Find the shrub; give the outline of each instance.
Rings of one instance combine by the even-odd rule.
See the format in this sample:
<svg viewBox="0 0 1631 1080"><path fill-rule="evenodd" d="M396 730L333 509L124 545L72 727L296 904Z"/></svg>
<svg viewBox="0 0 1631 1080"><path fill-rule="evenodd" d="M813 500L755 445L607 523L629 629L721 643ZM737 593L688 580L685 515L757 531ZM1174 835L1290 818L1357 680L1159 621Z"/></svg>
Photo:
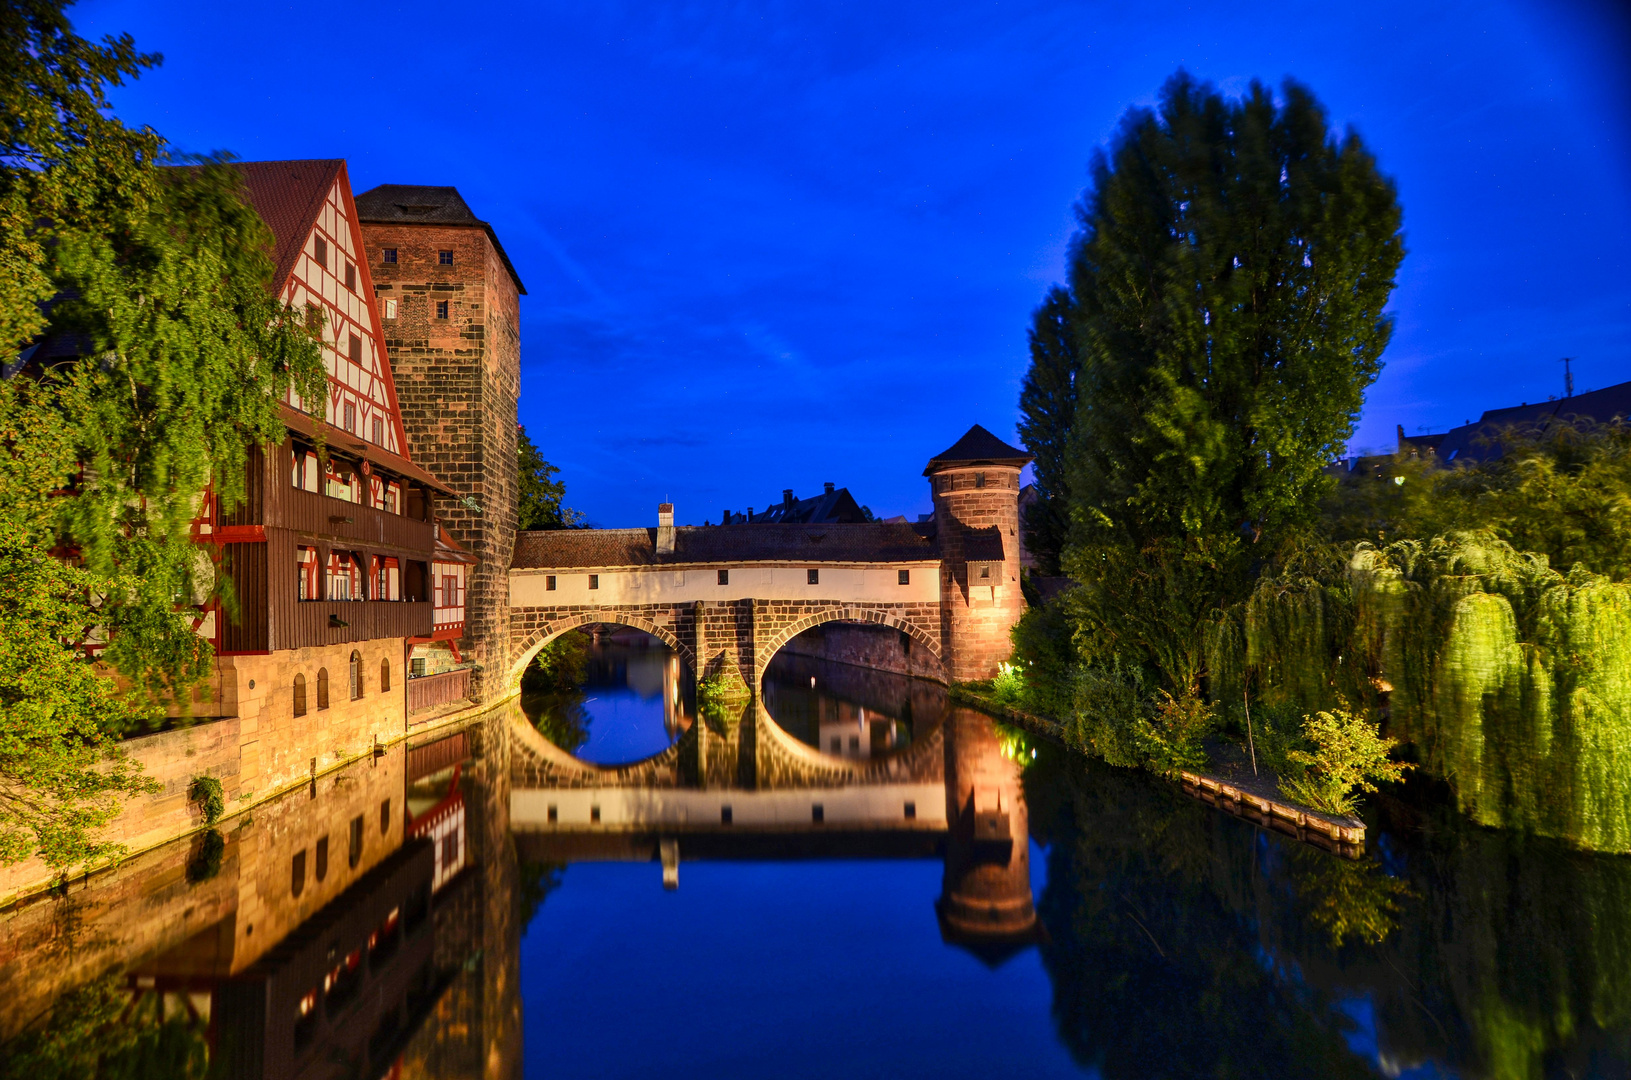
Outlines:
<svg viewBox="0 0 1631 1080"><path fill-rule="evenodd" d="M214 878L219 872L224 851L224 838L219 830L211 829L199 837L196 843L186 866L186 878L189 883L197 884Z"/></svg>
<svg viewBox="0 0 1631 1080"><path fill-rule="evenodd" d="M1196 695L1175 698L1163 691L1149 714L1138 718L1135 731L1139 754L1145 767L1164 776L1173 777L1182 771L1197 771L1204 768L1208 759L1201 742L1216 725L1216 716L1212 707Z"/></svg>
<svg viewBox="0 0 1631 1080"><path fill-rule="evenodd" d="M1356 791L1376 792L1375 781L1397 782L1410 765L1390 760L1388 753L1395 741L1381 737L1377 729L1365 719L1343 709L1306 716L1302 733L1312 749L1295 749L1288 754L1290 764L1298 770L1280 779L1281 788L1288 796L1329 814L1348 814L1353 811Z"/></svg>
<svg viewBox="0 0 1631 1080"><path fill-rule="evenodd" d="M205 775L199 775L192 780L188 795L189 801L199 803L206 824L213 825L219 820L224 812L224 792L218 779Z"/></svg>
<svg viewBox="0 0 1631 1080"><path fill-rule="evenodd" d="M1026 700L1027 685L1024 673L1018 666L1004 662L999 665L999 673L992 682L992 697L1001 704L1011 706L1021 706Z"/></svg>

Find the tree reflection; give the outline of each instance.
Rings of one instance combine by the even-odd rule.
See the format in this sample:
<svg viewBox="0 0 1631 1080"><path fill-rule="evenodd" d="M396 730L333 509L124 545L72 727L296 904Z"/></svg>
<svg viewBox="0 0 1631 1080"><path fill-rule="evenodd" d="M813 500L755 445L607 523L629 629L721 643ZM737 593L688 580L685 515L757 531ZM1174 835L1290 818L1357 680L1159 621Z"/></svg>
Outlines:
<svg viewBox="0 0 1631 1080"><path fill-rule="evenodd" d="M1045 749L1025 778L1035 837L1050 846L1046 887L1038 906L1048 934L1042 956L1053 981L1059 1034L1078 1059L1108 1076L1369 1076L1429 1062L1467 1076L1621 1075L1631 1059L1631 861L1470 827L1447 809L1408 831L1385 819L1371 829L1381 859L1345 860L1197 804L1139 775Z"/></svg>

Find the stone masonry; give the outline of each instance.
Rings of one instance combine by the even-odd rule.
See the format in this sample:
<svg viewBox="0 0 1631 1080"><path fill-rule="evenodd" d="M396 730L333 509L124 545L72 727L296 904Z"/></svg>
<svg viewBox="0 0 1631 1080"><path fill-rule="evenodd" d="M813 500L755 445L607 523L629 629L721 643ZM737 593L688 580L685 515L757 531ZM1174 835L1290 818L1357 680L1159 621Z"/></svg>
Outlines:
<svg viewBox="0 0 1631 1080"><path fill-rule="evenodd" d="M381 319L412 458L473 504L439 498L436 512L452 537L480 559L469 581L462 652L476 663L472 689L477 702L503 695L510 643L507 576L517 524L518 477L516 423L520 380L519 297L522 290L488 229L480 222L373 220L368 193L358 199L364 244L383 317L395 303L395 317ZM383 262L385 249L395 250L396 262Z"/></svg>

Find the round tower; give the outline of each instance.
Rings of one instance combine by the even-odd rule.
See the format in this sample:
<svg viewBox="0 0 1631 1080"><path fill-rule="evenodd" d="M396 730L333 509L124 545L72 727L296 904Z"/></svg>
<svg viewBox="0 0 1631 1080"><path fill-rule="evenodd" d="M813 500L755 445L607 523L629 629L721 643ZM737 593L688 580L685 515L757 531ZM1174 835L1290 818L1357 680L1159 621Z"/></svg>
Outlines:
<svg viewBox="0 0 1631 1080"><path fill-rule="evenodd" d="M1012 650L1009 632L1026 609L1020 586L1019 506L1020 472L1033 458L976 424L954 445L930 460L924 472L930 483L941 568L942 631L948 680L961 681L991 678Z"/></svg>

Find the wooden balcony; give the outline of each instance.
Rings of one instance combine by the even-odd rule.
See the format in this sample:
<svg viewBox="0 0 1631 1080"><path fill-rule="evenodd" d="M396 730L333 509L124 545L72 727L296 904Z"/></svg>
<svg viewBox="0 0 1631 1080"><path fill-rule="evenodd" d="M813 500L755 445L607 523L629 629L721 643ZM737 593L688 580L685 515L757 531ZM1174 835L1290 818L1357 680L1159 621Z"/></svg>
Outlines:
<svg viewBox="0 0 1631 1080"><path fill-rule="evenodd" d="M430 602L380 601L291 601L278 605L271 623L271 650L278 650L389 638L424 637L433 630L433 607Z"/></svg>
<svg viewBox="0 0 1631 1080"><path fill-rule="evenodd" d="M427 560L435 549L434 524L320 494L283 486L270 502L267 525L323 537L338 543L370 548L386 547L414 553Z"/></svg>
<svg viewBox="0 0 1631 1080"><path fill-rule="evenodd" d="M470 689L470 669L461 668L439 674L410 678L407 684L408 712L412 713L437 706L460 701L468 697Z"/></svg>

